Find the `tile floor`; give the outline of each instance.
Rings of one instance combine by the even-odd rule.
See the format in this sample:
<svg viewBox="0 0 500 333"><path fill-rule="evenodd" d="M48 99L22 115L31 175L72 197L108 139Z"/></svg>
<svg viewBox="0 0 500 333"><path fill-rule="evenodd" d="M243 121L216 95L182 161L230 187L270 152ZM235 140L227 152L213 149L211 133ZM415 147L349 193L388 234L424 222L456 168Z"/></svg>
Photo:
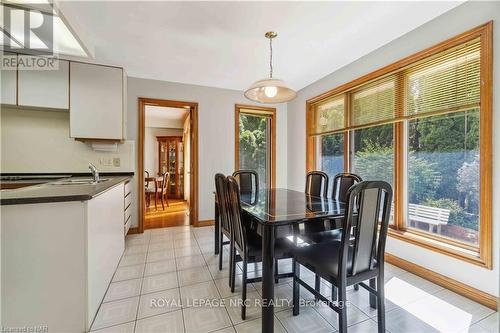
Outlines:
<svg viewBox="0 0 500 333"><path fill-rule="evenodd" d="M261 332L260 309L257 305L247 308L247 320L241 321L240 308L235 305L240 296L241 277L237 282L236 293L231 293L227 280L228 272L226 259L223 272L217 269L218 258L213 253L213 227L193 228L183 226L148 230L144 234L127 236L126 250L92 326L92 332L212 332L225 333ZM390 333L411 332L498 332L498 314L492 310L403 270L388 264L386 268L386 328ZM335 332L337 328L337 314L326 306L319 306L302 308L299 316L293 318L290 306L285 302L275 311L275 332ZM376 332L376 310L369 308L367 292L361 288L357 292L352 289L348 291L349 306L348 315L349 332ZM276 298L291 301L292 295L291 279L281 279L275 290ZM261 283L255 283L248 286L248 296L250 300L260 299ZM280 261L279 271L290 271L291 261ZM260 274L260 265L249 265L249 275ZM305 269L301 276L312 283L315 276ZM326 295L330 294L330 286L324 281L321 288ZM312 295L302 288L301 295L304 299L311 299Z"/></svg>

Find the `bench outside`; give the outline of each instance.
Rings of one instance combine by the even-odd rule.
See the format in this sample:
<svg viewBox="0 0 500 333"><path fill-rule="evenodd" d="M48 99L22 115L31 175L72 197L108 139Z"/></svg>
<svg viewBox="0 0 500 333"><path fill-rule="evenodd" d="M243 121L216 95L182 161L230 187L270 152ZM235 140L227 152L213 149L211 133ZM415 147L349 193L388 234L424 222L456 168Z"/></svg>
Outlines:
<svg viewBox="0 0 500 333"><path fill-rule="evenodd" d="M436 226L438 234L441 234L441 226L447 224L449 220L450 210L448 209L434 207L422 205L414 204L408 204L408 210L409 222L415 224L415 222L420 222L428 224L429 230L427 231L432 232L432 227ZM391 216L394 216L394 209L391 205Z"/></svg>
<svg viewBox="0 0 500 333"><path fill-rule="evenodd" d="M410 222L422 222L428 224L429 228L429 232L432 232L432 227L435 226L437 227L437 231L440 235L441 231L441 226L447 224L449 219L450 211L449 209L445 209L421 205L413 204L410 203L408 207L409 212L409 216Z"/></svg>

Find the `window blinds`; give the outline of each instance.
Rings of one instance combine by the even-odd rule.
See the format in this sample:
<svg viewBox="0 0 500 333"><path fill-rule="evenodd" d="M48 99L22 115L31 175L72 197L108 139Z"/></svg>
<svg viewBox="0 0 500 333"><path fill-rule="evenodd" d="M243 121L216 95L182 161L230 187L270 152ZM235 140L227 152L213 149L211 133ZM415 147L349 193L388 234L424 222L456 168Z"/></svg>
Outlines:
<svg viewBox="0 0 500 333"><path fill-rule="evenodd" d="M406 105L407 115L423 114L433 112L460 110L479 107L480 99L480 42L477 40L460 47L450 52L437 56L436 58L424 61L408 69L406 76L407 80L406 90L407 89Z"/></svg>
<svg viewBox="0 0 500 333"><path fill-rule="evenodd" d="M480 62L481 42L478 38L403 68L389 75L350 89L340 94L312 104L313 122L312 135L324 134L343 131L361 127L367 127L416 117L477 108L480 106Z"/></svg>

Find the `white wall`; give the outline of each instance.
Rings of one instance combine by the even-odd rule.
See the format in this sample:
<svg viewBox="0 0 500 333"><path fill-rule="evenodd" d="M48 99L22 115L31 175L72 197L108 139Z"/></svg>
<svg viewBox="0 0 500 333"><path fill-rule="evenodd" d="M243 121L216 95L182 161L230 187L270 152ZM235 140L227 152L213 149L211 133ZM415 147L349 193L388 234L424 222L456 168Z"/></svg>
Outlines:
<svg viewBox="0 0 500 333"><path fill-rule="evenodd" d="M299 91L297 98L288 104L288 133L294 133L288 136L288 187L299 190L304 189L305 169L305 106L306 100L398 60L494 19L494 72L493 76L494 86L494 128L500 128L500 100L498 96L498 82L500 82L500 2L467 2L384 46L321 79ZM494 204L493 210L494 270L489 270L404 242L390 238L387 245L388 252L414 263L420 265L494 295L499 296L499 269L498 265L500 216L500 207ZM493 139L494 143L493 152L493 203L498 202L500 195L500 146L499 142L500 136L499 131L493 131Z"/></svg>
<svg viewBox="0 0 500 333"><path fill-rule="evenodd" d="M10 109L1 107L1 159L0 172L5 173L65 173L90 172L87 163L91 162L96 165L99 170L105 172L134 172L135 165L134 142L119 143L117 152L100 152L92 150L87 144L73 139L69 137L69 112L38 111L19 109ZM100 164L100 160L113 158L120 157L120 167L109 166Z"/></svg>
<svg viewBox="0 0 500 333"><path fill-rule="evenodd" d="M156 136L182 136L183 132L182 127L181 129L175 128L168 128L146 127L145 130L145 136L144 159L144 165L145 171L148 171L151 177L159 173L158 165L158 144Z"/></svg>
<svg viewBox="0 0 500 333"><path fill-rule="evenodd" d="M195 102L199 104L198 132L199 140L198 144L199 158L199 220L209 220L214 218L213 192L214 188L214 176L218 171L228 175L234 171L234 110L235 104L251 104L243 95L242 91L224 89L128 77L128 122L127 139L138 141L138 97L144 97ZM287 117L286 104L277 106L277 187L287 187ZM138 210L137 185L137 176L134 182L135 188L133 202L134 207L133 226L137 225Z"/></svg>

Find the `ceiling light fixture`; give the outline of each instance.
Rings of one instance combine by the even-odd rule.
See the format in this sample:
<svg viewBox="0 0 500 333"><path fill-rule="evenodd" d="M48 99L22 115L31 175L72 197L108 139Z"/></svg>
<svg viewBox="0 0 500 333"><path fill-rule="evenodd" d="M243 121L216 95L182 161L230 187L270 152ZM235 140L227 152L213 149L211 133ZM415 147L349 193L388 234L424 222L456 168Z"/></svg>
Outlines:
<svg viewBox="0 0 500 333"><path fill-rule="evenodd" d="M269 63L270 67L270 73L269 78L264 79L254 82L244 93L245 97L256 102L270 104L281 103L289 101L296 97L296 92L285 84L283 80L273 78L273 73L272 56L273 58L272 40L277 37L277 33L270 31L265 34L265 37L269 39L270 53Z"/></svg>

